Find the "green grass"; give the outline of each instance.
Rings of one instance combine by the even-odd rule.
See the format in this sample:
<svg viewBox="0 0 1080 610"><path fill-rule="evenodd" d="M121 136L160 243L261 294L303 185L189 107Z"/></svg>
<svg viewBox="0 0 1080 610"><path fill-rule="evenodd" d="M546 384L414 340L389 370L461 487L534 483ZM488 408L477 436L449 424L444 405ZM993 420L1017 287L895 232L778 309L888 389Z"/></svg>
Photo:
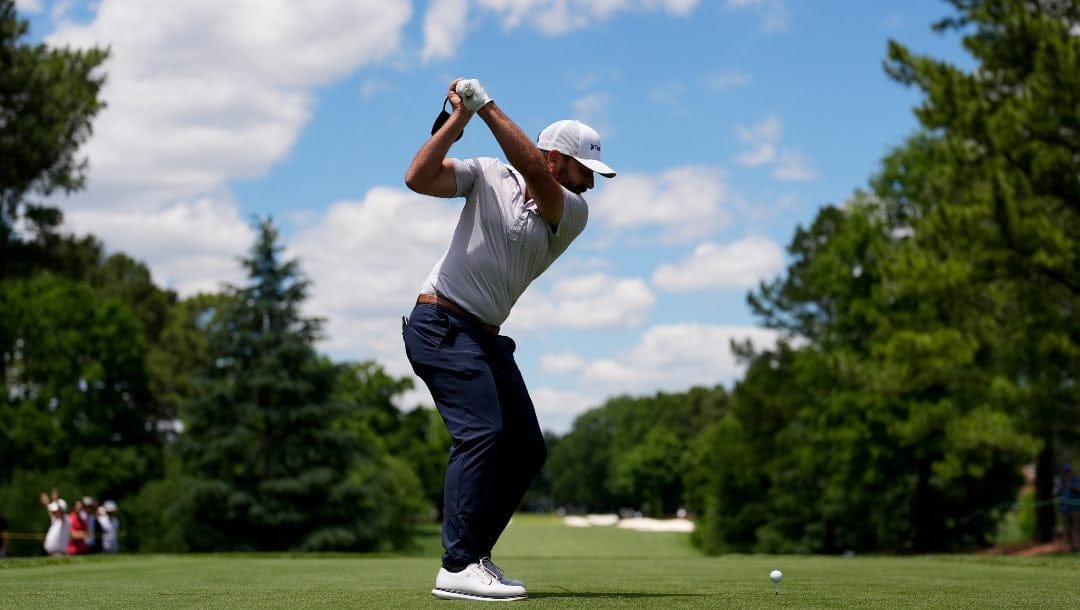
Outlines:
<svg viewBox="0 0 1080 610"><path fill-rule="evenodd" d="M908 608L978 607L1077 607L1080 602L1080 558L1074 555L1024 559L962 555L913 557L699 556L684 534L637 533L613 528L569 528L552 518L517 517L496 549L496 560L511 574L529 583L529 607L597 608L628 607L836 608L841 607ZM430 595L439 555L437 532L431 530L414 552L390 556L352 555L129 555L50 559L10 559L0 561L0 607L99 608L367 607L396 608L475 606L475 603L438 601ZM767 574L775 567L786 573L779 594L775 594Z"/></svg>

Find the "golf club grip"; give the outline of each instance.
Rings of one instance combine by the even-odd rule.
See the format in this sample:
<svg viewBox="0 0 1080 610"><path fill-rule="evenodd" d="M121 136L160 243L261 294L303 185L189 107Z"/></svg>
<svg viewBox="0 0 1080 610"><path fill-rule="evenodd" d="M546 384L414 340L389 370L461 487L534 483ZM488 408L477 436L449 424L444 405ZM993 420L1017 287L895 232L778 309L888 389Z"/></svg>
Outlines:
<svg viewBox="0 0 1080 610"><path fill-rule="evenodd" d="M444 102L443 108L435 120L431 130L431 135L434 136L447 120L449 120L451 113L446 110L446 103L450 100L447 98ZM462 131L458 133L454 141L457 142L463 135L463 128Z"/></svg>

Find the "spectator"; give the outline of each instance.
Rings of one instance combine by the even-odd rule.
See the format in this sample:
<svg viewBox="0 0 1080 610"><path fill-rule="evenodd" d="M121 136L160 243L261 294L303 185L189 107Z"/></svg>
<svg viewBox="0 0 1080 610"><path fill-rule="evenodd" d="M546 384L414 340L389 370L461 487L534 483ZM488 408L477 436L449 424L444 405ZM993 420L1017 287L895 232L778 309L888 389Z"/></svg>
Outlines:
<svg viewBox="0 0 1080 610"><path fill-rule="evenodd" d="M1070 464L1066 463L1062 466L1060 475L1055 479L1054 494L1058 499L1060 512L1063 518L1065 535L1069 548L1073 552L1080 551L1080 480L1073 473Z"/></svg>
<svg viewBox="0 0 1080 610"><path fill-rule="evenodd" d="M5 557L7 553L9 542L8 523L6 517L2 514L0 514L0 558Z"/></svg>
<svg viewBox="0 0 1080 610"><path fill-rule="evenodd" d="M55 488L51 498L43 491L40 497L42 503L48 512L51 520L43 545L45 553L49 555L64 555L68 546L70 537L70 523L66 516L67 508L67 502L59 497Z"/></svg>
<svg viewBox="0 0 1080 610"><path fill-rule="evenodd" d="M88 553L100 553L102 549L102 545L100 533L100 527L97 520L98 505L95 499L89 496L85 496L82 500L84 507L82 515L87 525L86 543L88 548Z"/></svg>
<svg viewBox="0 0 1080 610"><path fill-rule="evenodd" d="M119 550L119 521L116 514L118 508L115 502L111 500L107 500L99 507L97 519L100 526L102 549L104 553L117 553Z"/></svg>
<svg viewBox="0 0 1080 610"><path fill-rule="evenodd" d="M68 555L82 555L88 553L88 548L86 543L87 529L87 525L85 517L85 508L81 499L76 501L73 509L69 515L70 529L70 536L66 551Z"/></svg>

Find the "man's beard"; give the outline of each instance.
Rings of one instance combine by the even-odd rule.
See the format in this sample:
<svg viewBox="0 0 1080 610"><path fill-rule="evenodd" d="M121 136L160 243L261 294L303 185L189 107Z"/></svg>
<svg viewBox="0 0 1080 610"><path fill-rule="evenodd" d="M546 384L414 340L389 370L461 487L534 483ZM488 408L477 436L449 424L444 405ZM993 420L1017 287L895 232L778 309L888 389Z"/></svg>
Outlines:
<svg viewBox="0 0 1080 610"><path fill-rule="evenodd" d="M563 165L556 173L556 180L565 188L576 194L580 195L588 190L588 186L584 184L576 184L571 181L568 176L568 172Z"/></svg>

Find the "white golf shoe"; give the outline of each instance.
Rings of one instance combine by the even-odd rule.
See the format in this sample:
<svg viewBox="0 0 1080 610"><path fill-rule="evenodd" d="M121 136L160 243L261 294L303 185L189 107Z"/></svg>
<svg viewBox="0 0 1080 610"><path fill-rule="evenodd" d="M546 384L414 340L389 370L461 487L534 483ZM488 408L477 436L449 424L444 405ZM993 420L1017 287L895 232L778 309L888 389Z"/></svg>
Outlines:
<svg viewBox="0 0 1080 610"><path fill-rule="evenodd" d="M435 588L431 591L435 597L445 599L459 599L479 601L518 601L528 599L525 586L506 584L500 580L500 574L489 567L490 563L482 560L469 566L459 572L451 572L441 567L436 578Z"/></svg>

